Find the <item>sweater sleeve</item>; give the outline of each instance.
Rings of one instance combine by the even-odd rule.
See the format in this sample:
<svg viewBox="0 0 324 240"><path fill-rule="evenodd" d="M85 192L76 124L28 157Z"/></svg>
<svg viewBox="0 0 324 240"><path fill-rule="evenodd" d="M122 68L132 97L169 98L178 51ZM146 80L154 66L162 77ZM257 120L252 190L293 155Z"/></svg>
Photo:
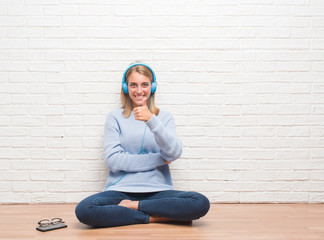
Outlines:
<svg viewBox="0 0 324 240"><path fill-rule="evenodd" d="M176 129L175 122L173 116L169 113L164 124L159 118L154 115L153 116L150 120L146 122L147 125L153 133L155 137L155 139L159 147L160 147L162 158L169 162L173 161L177 159L181 156L182 152L182 143L176 134Z"/></svg>
<svg viewBox="0 0 324 240"><path fill-rule="evenodd" d="M160 153L136 154L132 154L127 152L121 147L120 138L120 132L118 124L118 119L113 116L113 114L108 114L105 125L104 142L104 151L105 161L108 168L113 172L121 171L130 172L140 172L152 170L156 168L165 164L162 156Z"/></svg>

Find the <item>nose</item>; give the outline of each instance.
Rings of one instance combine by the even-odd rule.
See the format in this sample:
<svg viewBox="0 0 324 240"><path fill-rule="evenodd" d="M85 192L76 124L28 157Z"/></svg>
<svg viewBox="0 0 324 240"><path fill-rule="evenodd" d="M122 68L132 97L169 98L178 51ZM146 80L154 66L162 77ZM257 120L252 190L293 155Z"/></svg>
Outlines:
<svg viewBox="0 0 324 240"><path fill-rule="evenodd" d="M142 87L140 85L137 89L137 93L142 93Z"/></svg>

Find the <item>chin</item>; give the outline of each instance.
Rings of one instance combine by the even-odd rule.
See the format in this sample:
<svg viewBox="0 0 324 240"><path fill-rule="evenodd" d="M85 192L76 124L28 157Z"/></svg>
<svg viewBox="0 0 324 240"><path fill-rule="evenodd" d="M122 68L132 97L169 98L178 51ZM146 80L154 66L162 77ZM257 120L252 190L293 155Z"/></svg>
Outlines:
<svg viewBox="0 0 324 240"><path fill-rule="evenodd" d="M141 102L138 102L132 101L132 105L135 107L141 106Z"/></svg>

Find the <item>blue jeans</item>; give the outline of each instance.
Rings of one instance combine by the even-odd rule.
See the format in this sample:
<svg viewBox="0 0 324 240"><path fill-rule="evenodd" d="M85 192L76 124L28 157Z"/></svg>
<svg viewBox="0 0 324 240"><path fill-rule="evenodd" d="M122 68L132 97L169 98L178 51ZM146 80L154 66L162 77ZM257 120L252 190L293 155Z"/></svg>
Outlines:
<svg viewBox="0 0 324 240"><path fill-rule="evenodd" d="M80 222L95 227L109 227L136 224L141 224L148 223L151 216L167 217L177 221L188 221L198 219L203 216L206 215L209 210L210 206L209 200L202 194L195 192L189 192L170 190L165 191L148 193L129 193L114 191L107 191L98 193L88 197L81 201L77 206L75 210L76 215ZM118 205L123 199L127 199L139 202L138 210L132 209Z"/></svg>

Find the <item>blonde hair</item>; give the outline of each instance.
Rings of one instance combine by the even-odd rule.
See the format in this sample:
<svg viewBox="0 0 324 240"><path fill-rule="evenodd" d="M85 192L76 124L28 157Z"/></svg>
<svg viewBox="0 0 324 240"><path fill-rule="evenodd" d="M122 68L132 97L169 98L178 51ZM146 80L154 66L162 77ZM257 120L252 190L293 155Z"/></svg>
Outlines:
<svg viewBox="0 0 324 240"><path fill-rule="evenodd" d="M132 101L129 95L129 94L124 93L123 89L121 89L121 102L123 110L123 114L125 118L127 118L131 115L132 109L133 111ZM142 65L136 65L128 70L126 74L126 82L128 85L128 77L129 77L131 73L136 72L149 78L152 84L153 80L153 75L150 69ZM146 103L147 103L148 109L150 106L150 112L153 114L158 115L159 113L159 108L156 107L155 102L155 94L151 94L149 98Z"/></svg>

